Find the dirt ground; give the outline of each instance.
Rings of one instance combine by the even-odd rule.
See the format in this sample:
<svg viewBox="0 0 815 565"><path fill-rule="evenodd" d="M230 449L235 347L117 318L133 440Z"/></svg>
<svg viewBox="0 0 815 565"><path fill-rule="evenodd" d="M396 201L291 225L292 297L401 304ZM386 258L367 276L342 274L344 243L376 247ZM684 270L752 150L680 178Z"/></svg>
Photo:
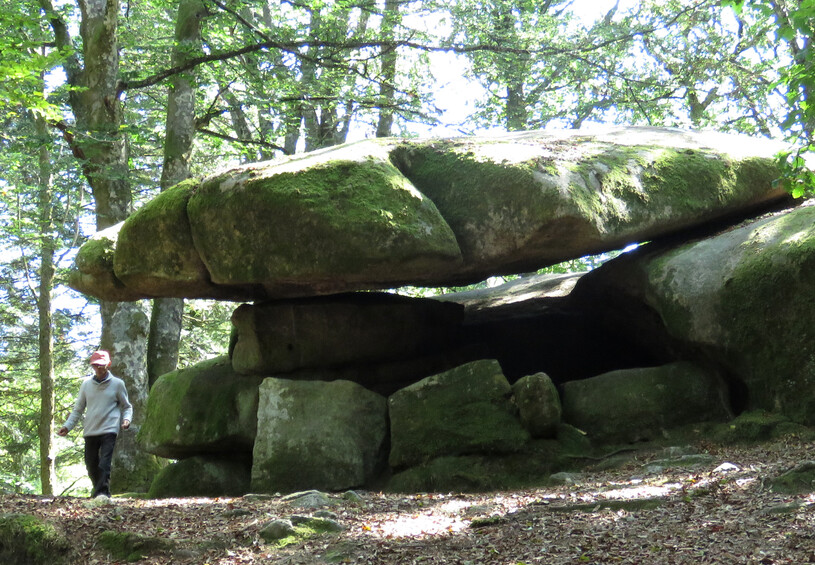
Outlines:
<svg viewBox="0 0 815 565"><path fill-rule="evenodd" d="M282 497L144 500L124 497L102 502L75 498L0 495L0 513L30 513L44 518L71 540L75 547L71 564L126 563L127 557L115 556L100 543L102 531L125 532L164 541L164 549L142 549L142 559L138 559L139 540L128 558L143 564L310 564L315 563L426 564L560 564L653 563L792 564L815 563L815 484L807 493L795 495L777 494L770 490L769 481L803 462L815 460L815 443L793 437L753 446L694 446L691 450L633 452L622 461L603 460L575 475L563 476L564 484L527 490L472 494L451 493L403 495L358 491L359 499L351 502L338 493L329 495L330 507L301 509ZM271 520L317 513L339 522L343 531L267 544L259 534Z"/></svg>

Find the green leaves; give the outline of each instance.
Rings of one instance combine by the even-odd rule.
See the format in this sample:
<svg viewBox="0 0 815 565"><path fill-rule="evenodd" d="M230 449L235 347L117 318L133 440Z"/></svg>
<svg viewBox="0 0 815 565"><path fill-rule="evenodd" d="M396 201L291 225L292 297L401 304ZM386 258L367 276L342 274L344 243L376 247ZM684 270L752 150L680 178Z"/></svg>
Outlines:
<svg viewBox="0 0 815 565"><path fill-rule="evenodd" d="M815 145L810 144L804 147L780 153L776 158L783 175L776 182L794 197L799 198L806 196L815 196L815 161Z"/></svg>

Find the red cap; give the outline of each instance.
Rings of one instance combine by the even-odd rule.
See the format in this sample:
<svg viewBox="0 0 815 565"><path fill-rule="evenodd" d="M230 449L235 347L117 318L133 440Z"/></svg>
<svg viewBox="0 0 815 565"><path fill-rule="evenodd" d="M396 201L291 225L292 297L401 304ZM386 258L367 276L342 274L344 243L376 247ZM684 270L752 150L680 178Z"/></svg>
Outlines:
<svg viewBox="0 0 815 565"><path fill-rule="evenodd" d="M108 351L100 350L93 353L90 358L90 365L101 365L108 366L110 363L110 357Z"/></svg>

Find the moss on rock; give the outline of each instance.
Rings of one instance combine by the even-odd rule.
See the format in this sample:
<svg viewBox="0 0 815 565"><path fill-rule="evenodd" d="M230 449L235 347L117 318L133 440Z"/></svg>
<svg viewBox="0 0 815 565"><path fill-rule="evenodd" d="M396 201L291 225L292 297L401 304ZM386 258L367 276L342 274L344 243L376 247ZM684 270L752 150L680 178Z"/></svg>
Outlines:
<svg viewBox="0 0 815 565"><path fill-rule="evenodd" d="M98 232L82 245L77 253L73 268L69 274L68 283L72 288L80 292L106 300L115 301L127 301L136 299L144 296L137 291L130 290L115 276L113 264L116 244L119 232L123 224L121 223Z"/></svg>
<svg viewBox="0 0 815 565"><path fill-rule="evenodd" d="M112 558L117 561L136 562L141 560L150 555L170 551L174 546L172 542L161 538L144 536L129 532L121 532L108 530L100 533L98 538L100 546L107 550Z"/></svg>
<svg viewBox="0 0 815 565"><path fill-rule="evenodd" d="M383 451L387 435L387 406L385 398L351 381L296 381L268 377L261 386L258 413L258 432L253 451L252 490L256 492L291 492L305 489L340 490L363 485L372 480L382 465Z"/></svg>
<svg viewBox="0 0 815 565"><path fill-rule="evenodd" d="M522 452L506 455L490 455L444 456L402 471L392 476L386 486L386 490L393 492L481 492L505 489L527 488L546 484L549 476L561 464L559 444L550 440L538 440L528 444Z"/></svg>
<svg viewBox="0 0 815 565"><path fill-rule="evenodd" d="M658 312L670 334L693 347L700 349L744 385L747 392L746 407L781 413L800 424L815 424L815 347L811 338L811 320L815 319L815 295L811 282L815 277L815 207L805 206L758 220L708 239L684 245L647 260L644 267L650 286L644 296Z"/></svg>
<svg viewBox="0 0 815 565"><path fill-rule="evenodd" d="M138 441L146 451L163 457L178 458L215 452L228 452L251 453L257 428L258 389L263 378L236 374L227 356L222 356L161 376L151 389L147 404L145 420L138 434Z"/></svg>
<svg viewBox="0 0 815 565"><path fill-rule="evenodd" d="M710 430L708 436L713 441L724 444L743 443L752 443L771 440L790 435L796 435L805 439L815 439L815 431L809 428L793 422L783 415L762 410L753 410L741 414L730 422L719 424Z"/></svg>
<svg viewBox="0 0 815 565"><path fill-rule="evenodd" d="M58 565L67 562L73 556L71 546L67 539L50 524L33 515L8 513L0 515L0 562L6 565Z"/></svg>
<svg viewBox="0 0 815 565"><path fill-rule="evenodd" d="M208 273L194 245L187 213L187 206L189 199L198 186L198 181L188 180L164 191L128 218L120 230L113 258L113 268L117 276L124 284L138 288L142 293L157 295L183 295L187 297L204 296L212 294Z"/></svg>
<svg viewBox="0 0 815 565"><path fill-rule="evenodd" d="M396 469L422 463L442 455L492 454L518 452L530 439L529 433L521 425L516 408L511 400L511 388L496 360L486 360L469 363L447 372L424 379L393 394L389 399L391 427L391 440L390 465Z"/></svg>
<svg viewBox="0 0 815 565"><path fill-rule="evenodd" d="M563 420L586 432L591 439L601 442L649 440L659 436L663 430L685 423L727 419L729 412L723 383L717 375L688 363L674 363L658 367L618 370L587 379L567 382L563 388Z"/></svg>
<svg viewBox="0 0 815 565"><path fill-rule="evenodd" d="M455 238L433 203L421 194L387 161L374 156L330 159L330 154L323 162L304 160L301 168L296 160L284 166L261 166L206 179L190 201L189 210L194 239L215 282L225 284L261 283L270 285L289 284L341 277L350 281L361 278L395 281L424 276L425 270L448 270L461 260Z"/></svg>
<svg viewBox="0 0 815 565"><path fill-rule="evenodd" d="M201 457L192 457L167 466L155 478L148 493L148 498L193 497L203 496L208 497L233 496L241 496L249 492L251 469L251 464L248 460L244 461L237 457L226 459L217 459Z"/></svg>

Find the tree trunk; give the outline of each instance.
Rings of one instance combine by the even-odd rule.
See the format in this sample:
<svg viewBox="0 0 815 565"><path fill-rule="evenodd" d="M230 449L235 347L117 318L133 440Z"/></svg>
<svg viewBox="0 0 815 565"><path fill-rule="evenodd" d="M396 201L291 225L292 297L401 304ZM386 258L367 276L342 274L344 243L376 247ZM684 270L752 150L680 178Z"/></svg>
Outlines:
<svg viewBox="0 0 815 565"><path fill-rule="evenodd" d="M39 348L40 394L41 399L39 429L41 493L46 496L53 496L56 483L53 440L54 428L54 405L55 401L54 380L52 309L51 297L55 272L54 263L55 248L53 235L51 154L48 145L49 131L44 119L39 116L36 120L37 135L40 140L39 155L39 202L41 242L40 247L40 271L38 296Z"/></svg>
<svg viewBox="0 0 815 565"><path fill-rule="evenodd" d="M133 425L127 430L120 430L114 454L111 482L111 490L118 493L125 492L144 492L148 490L156 473L162 466L155 457L141 451L135 440L146 405L148 390L148 381L145 363L149 322L144 302L130 302L124 303L102 302L101 307L103 320L107 321L103 326L101 347L110 351L112 359L111 372L126 381L130 400L134 410Z"/></svg>
<svg viewBox="0 0 815 565"><path fill-rule="evenodd" d="M132 203L128 165L127 145L124 135L122 107L119 90L119 55L117 39L118 24L121 6L119 0L78 0L81 18L79 31L82 38L82 65L76 56L69 55L65 67L69 84L73 87L69 99L79 135L75 136L74 154L82 157L83 173L91 187L95 203L97 229L101 230L123 221L131 213ZM147 320L140 303L101 302L102 346L111 352L113 359L113 372L125 381L134 408L133 427L121 435L114 456L114 476L111 487L117 492L147 490L157 467L156 459L140 451L130 436L134 437L143 413L147 392L146 364ZM72 46L69 29L49 0L39 0L54 31L57 47L70 53Z"/></svg>
<svg viewBox="0 0 815 565"><path fill-rule="evenodd" d="M195 83L193 71L172 78L168 95L168 107L164 148L164 160L160 185L163 191L190 177L189 163L195 134ZM184 304L183 299L164 298L154 300L150 324L147 353L148 389L161 375L175 370L177 366ZM182 64L199 53L201 49L200 22L207 12L201 0L182 0L179 6L175 31L175 42L171 62L175 66Z"/></svg>
<svg viewBox="0 0 815 565"><path fill-rule="evenodd" d="M397 57L396 47L394 43L382 47L381 58L381 68L379 114L376 132L376 137L387 137L391 135L394 116L393 108L394 103ZM399 0L386 0L382 26L382 36L384 42L394 42L394 29L399 18Z"/></svg>

